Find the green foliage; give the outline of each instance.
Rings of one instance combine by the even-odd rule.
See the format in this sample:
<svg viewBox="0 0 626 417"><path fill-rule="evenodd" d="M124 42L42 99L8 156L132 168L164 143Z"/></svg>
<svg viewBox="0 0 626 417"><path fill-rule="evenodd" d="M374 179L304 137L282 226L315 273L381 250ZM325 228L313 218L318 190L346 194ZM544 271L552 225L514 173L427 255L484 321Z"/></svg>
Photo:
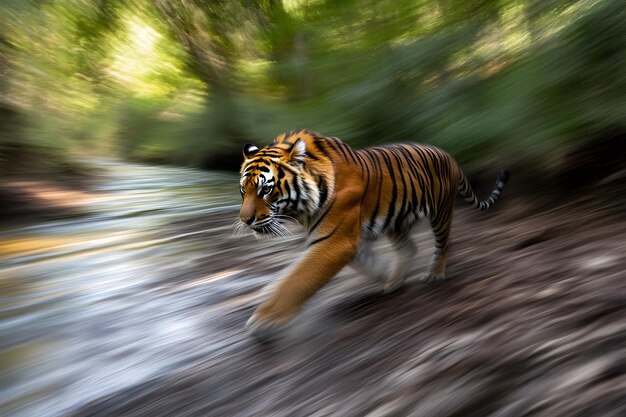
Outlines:
<svg viewBox="0 0 626 417"><path fill-rule="evenodd" d="M618 0L478 0L347 0L287 1L273 0L235 1L194 0L182 2L171 0L62 0L51 2L3 2L0 14L0 147L35 146L64 151L114 154L125 158L202 166L221 157L237 157L241 143L267 143L282 131L302 127L342 138L357 146L393 141L415 141L439 144L464 162L478 161L495 154L508 159L540 159L565 145L626 129L626 11Z"/></svg>

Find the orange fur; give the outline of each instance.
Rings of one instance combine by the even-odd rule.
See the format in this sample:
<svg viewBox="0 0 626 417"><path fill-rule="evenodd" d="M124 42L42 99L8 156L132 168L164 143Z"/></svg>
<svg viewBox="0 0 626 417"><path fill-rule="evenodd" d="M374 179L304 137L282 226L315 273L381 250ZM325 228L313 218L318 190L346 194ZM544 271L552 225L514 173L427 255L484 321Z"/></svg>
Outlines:
<svg viewBox="0 0 626 417"><path fill-rule="evenodd" d="M297 130L280 135L272 145L259 149L251 145L244 146L244 162L241 168L242 206L239 217L258 233L279 234L279 215L289 215L298 220L308 230L307 252L301 261L286 274L269 299L258 308L248 323L253 332L261 333L286 323L293 318L308 299L349 262L367 272L380 269L381 263L369 249L369 243L384 235L390 238L399 258L393 270L388 275L385 289L391 291L404 283L407 260L416 249L409 232L418 219L427 218L432 225L436 240L436 249L430 269L424 278L428 281L443 279L448 251L450 226L456 193L460 192L468 202L481 209L489 208L497 199L508 178L508 171L502 171L490 197L482 202L478 201L461 169L450 155L432 146L411 144L393 145L355 150L336 138L328 138L306 130Z"/></svg>

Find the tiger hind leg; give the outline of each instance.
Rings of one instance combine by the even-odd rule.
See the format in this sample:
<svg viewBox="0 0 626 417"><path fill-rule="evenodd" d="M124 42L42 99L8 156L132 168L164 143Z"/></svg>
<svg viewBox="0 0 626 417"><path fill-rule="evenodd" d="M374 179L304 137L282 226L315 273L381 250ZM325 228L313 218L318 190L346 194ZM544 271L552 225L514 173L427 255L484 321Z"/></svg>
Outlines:
<svg viewBox="0 0 626 417"><path fill-rule="evenodd" d="M390 264L389 260L380 254L376 254L372 246L372 242L366 241L362 241L357 254L351 264L352 268L376 282L382 282L389 276L390 270Z"/></svg>
<svg viewBox="0 0 626 417"><path fill-rule="evenodd" d="M392 246L396 254L396 260L394 270L385 283L384 289L384 293L391 293L402 287L407 277L409 269L410 261L417 251L417 246L408 233L397 236L392 236L391 241Z"/></svg>
<svg viewBox="0 0 626 417"><path fill-rule="evenodd" d="M449 241L450 231L452 220L452 211L451 209L441 215L430 220L435 239L435 250L432 257L428 271L420 276L420 281L424 283L432 283L444 280L450 243Z"/></svg>

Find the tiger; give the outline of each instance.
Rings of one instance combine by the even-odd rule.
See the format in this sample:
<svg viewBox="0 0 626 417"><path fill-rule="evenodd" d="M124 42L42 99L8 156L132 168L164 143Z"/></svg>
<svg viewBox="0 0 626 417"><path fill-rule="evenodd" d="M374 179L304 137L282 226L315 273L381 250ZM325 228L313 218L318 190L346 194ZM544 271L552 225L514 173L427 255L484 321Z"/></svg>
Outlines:
<svg viewBox="0 0 626 417"><path fill-rule="evenodd" d="M355 149L339 139L300 129L280 134L271 145L260 148L251 144L244 145L240 182L242 202L239 214L239 224L260 236L282 235L285 230L284 219L294 219L306 229L306 252L275 286L269 298L256 309L245 326L253 336L269 336L286 327L309 299L346 265L382 283L384 293L390 293L402 287L407 277L411 258L418 251L410 232L420 219L428 219L435 237L435 249L427 272L419 278L427 284L444 280L450 242L450 231L456 194L460 194L469 204L480 210L488 210L498 199L510 175L507 169L500 170L490 196L481 202L473 191L467 178L451 155L434 146L409 143ZM372 246L374 241L382 237L389 239L395 260L391 268Z"/></svg>

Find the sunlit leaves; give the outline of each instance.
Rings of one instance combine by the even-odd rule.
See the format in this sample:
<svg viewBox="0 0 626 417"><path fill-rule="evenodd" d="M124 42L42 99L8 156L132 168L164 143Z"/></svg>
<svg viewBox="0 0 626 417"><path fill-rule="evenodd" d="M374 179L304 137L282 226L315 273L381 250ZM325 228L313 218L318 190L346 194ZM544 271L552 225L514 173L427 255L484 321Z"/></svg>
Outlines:
<svg viewBox="0 0 626 417"><path fill-rule="evenodd" d="M378 141L415 140L442 144L452 151L472 153L492 149L526 150L528 143L561 143L612 125L624 126L624 74L624 9L617 0L435 0L60 0L56 1L5 1L0 6L0 108L22 120L22 138L70 147L73 142L92 143L94 148L121 149L125 156L142 156L200 163L214 150L240 149L239 142L264 142L282 130L303 126L332 134L362 145Z"/></svg>

